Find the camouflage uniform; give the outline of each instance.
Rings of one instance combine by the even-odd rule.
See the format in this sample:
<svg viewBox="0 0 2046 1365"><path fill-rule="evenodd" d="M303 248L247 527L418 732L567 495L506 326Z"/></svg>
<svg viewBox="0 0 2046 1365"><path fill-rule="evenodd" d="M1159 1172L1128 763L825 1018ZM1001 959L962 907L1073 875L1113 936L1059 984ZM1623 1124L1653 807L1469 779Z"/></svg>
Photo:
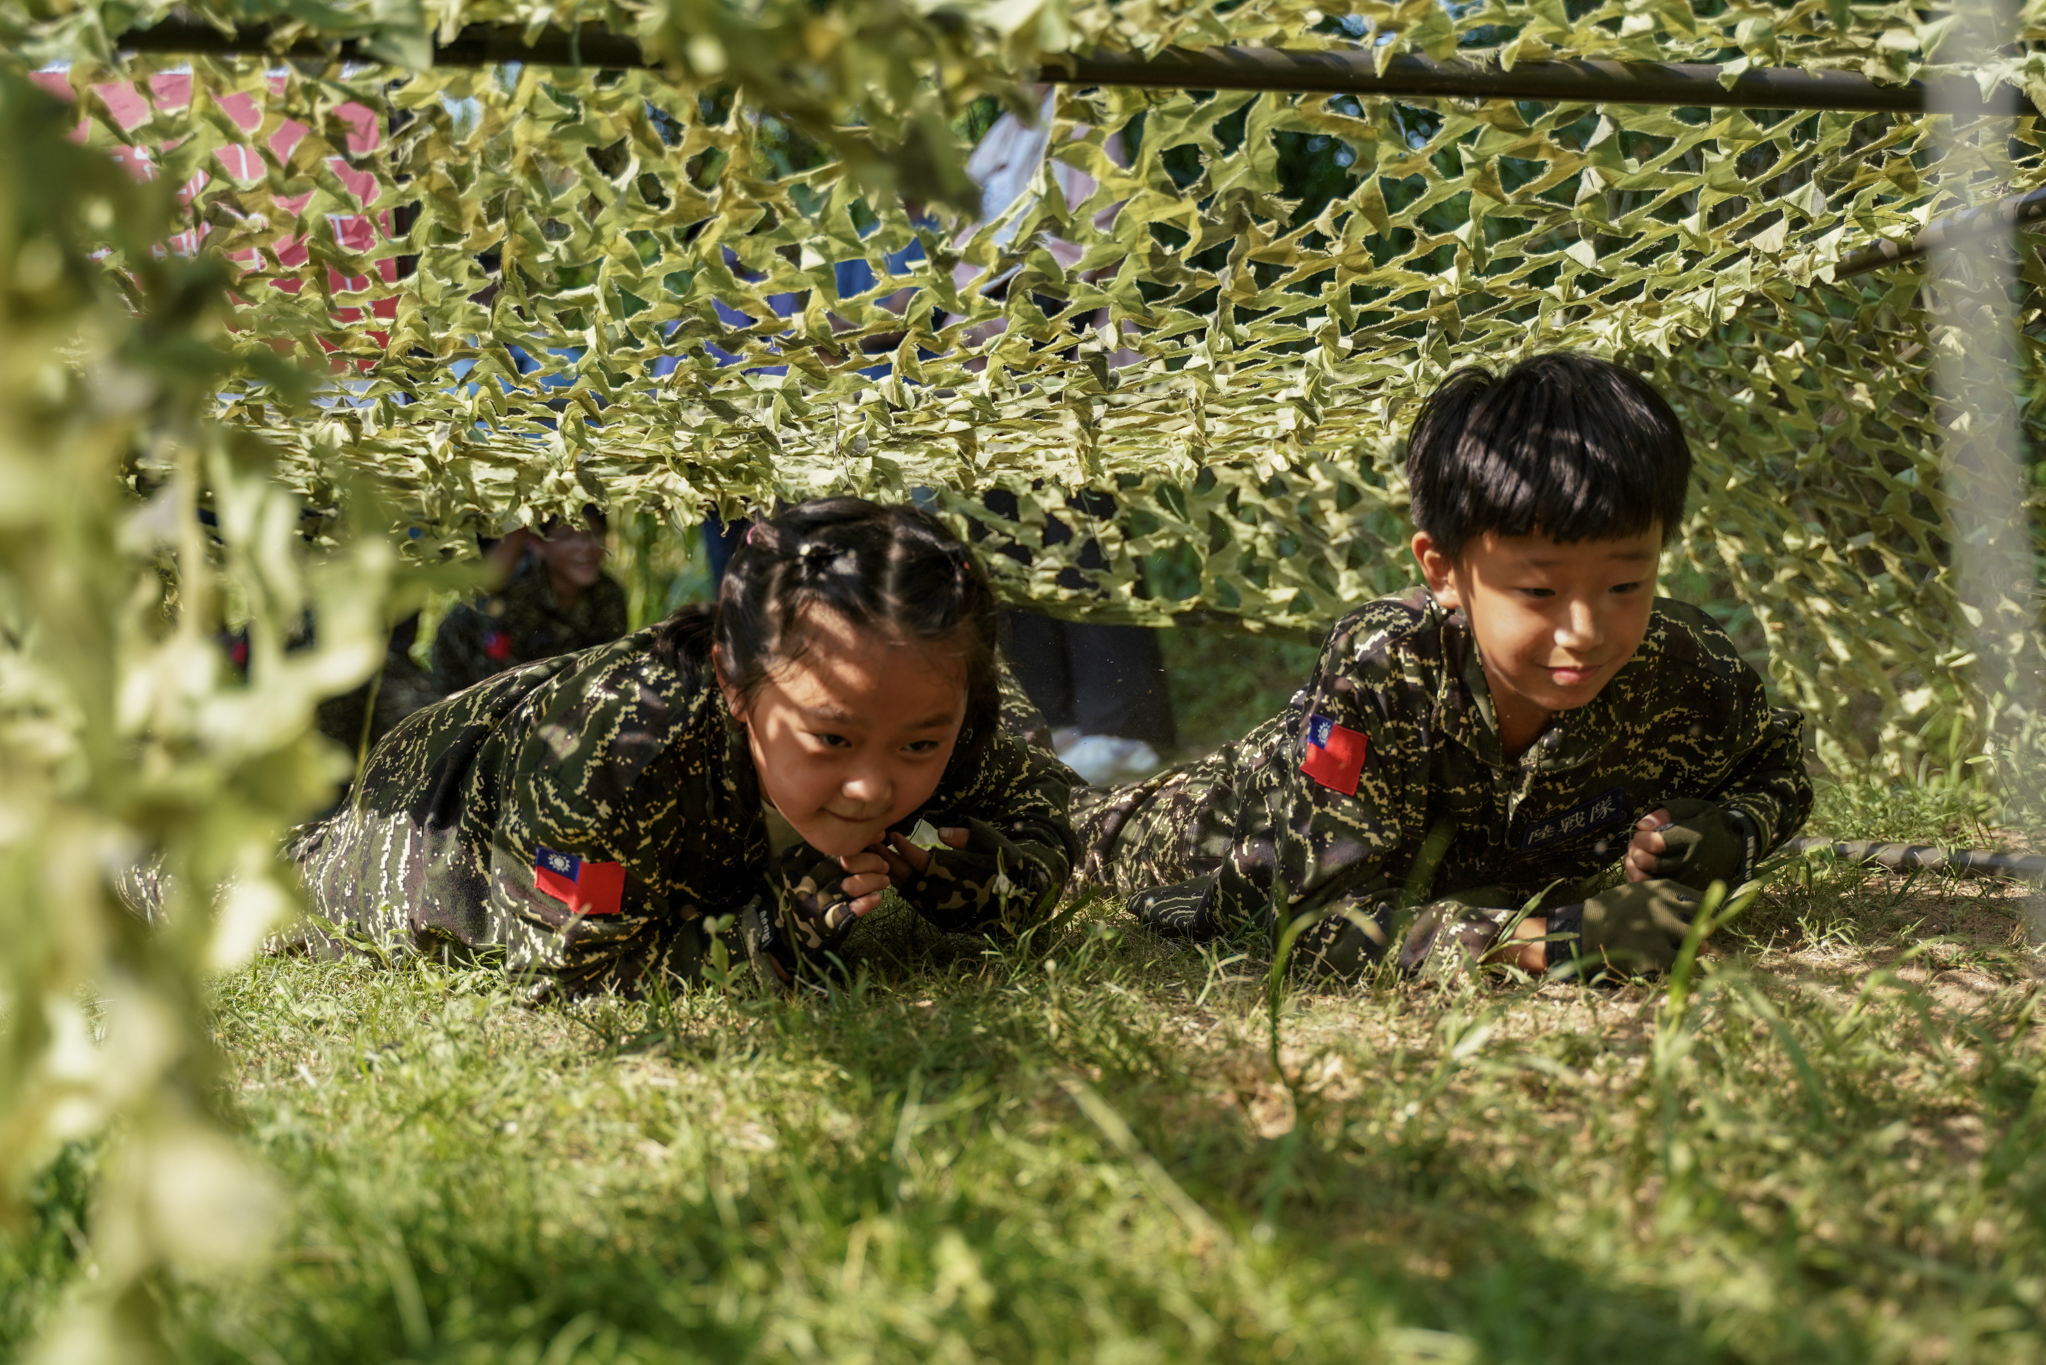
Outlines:
<svg viewBox="0 0 2046 1365"><path fill-rule="evenodd" d="M1546 892L1545 906L1584 896L1586 884L1615 868L1641 815L1683 797L1714 802L1745 845L1739 876L1800 827L1812 804L1797 712L1768 707L1761 679L1702 610L1658 598L1642 647L1590 704L1559 715L1518 760L1505 759L1481 663L1465 620L1419 590L1366 604L1333 628L1309 683L1283 710L1213 756L1129 786L1075 797L1075 825L1085 853L1075 883L1109 887L1152 926L1201 938L1245 926L1274 941L1279 929L1301 915L1324 916L1298 942L1299 959L1350 972L1377 961L1397 932L1396 909L1441 897L1514 908ZM1423 843L1440 848L1432 870Z"/></svg>
<svg viewBox="0 0 2046 1365"><path fill-rule="evenodd" d="M698 974L716 941L768 957L782 976L815 962L849 927L837 864L799 842L772 858L762 796L744 731L735 724L709 670L706 638L677 640L671 621L595 648L521 667L412 715L374 751L348 803L295 847L314 910L336 927L339 939L420 951L500 949L510 970L531 980L535 995L642 990L658 979L687 980ZM1004 687L1003 729L973 754L965 739L930 801L902 825L965 826L971 837L965 849L935 848L927 871L897 892L938 929L958 932L1013 933L1039 916L1059 891L1077 853L1067 816L1071 776L1047 750L1019 737L1032 719L1012 683ZM564 875L598 885L595 908L578 910L558 893Z"/></svg>
<svg viewBox="0 0 2046 1365"><path fill-rule="evenodd" d="M507 669L542 659L574 652L617 639L628 627L624 590L608 575L601 576L566 612L559 607L546 565L528 554L503 589L478 604L461 603L443 619L433 645L434 670L446 692L459 691Z"/></svg>

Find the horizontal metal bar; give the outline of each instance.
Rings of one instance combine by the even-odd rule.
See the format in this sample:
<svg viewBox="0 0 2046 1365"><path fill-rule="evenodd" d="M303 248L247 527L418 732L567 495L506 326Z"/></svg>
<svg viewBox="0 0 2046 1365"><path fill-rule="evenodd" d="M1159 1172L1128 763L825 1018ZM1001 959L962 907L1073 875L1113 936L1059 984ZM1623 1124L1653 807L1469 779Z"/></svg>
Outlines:
<svg viewBox="0 0 2046 1365"><path fill-rule="evenodd" d="M1813 838L1801 838L1790 841L1790 847L1797 852L1830 852L1844 860L1878 865L1895 870L1947 870L1962 875L1996 875L2028 880L2046 877L2046 856L2008 854L1976 849L1945 849L1940 847L1858 841L1838 842Z"/></svg>
<svg viewBox="0 0 2046 1365"><path fill-rule="evenodd" d="M1045 62L1044 77L1073 84L1157 86L1192 89L1240 89L1584 103L1922 113L1933 91L1925 82L1882 85L1851 72L1754 67L1725 82L1723 69L1715 65L1602 61L1521 61L1508 70L1493 60L1439 59L1412 53L1393 56L1381 73L1371 50L1293 51L1252 47L1218 47L1195 51L1167 48L1148 60L1132 54L1101 53L1052 57ZM1994 112L1972 80L1941 77L1942 108L1957 112Z"/></svg>
<svg viewBox="0 0 2046 1365"><path fill-rule="evenodd" d="M478 66L517 62L541 65L628 69L652 64L635 38L592 23L575 30L552 26L541 29L529 45L520 26L503 24L477 24L464 27L453 40L433 45L435 65ZM282 42L269 24L250 24L228 34L202 22L168 19L148 28L129 29L114 41L117 49L128 52L205 55L255 54L299 58L337 58L342 61L383 62L358 39L326 39L304 35Z"/></svg>
<svg viewBox="0 0 2046 1365"><path fill-rule="evenodd" d="M2007 235L2020 226L2046 218L2046 189L2039 189L1932 221L1908 242L1884 240L1842 259L1833 272L1835 280L1846 279L1890 265L1917 259L1945 245L1984 237Z"/></svg>
<svg viewBox="0 0 2046 1365"><path fill-rule="evenodd" d="M1492 60L1436 59L1413 53L1392 56L1381 73L1372 49L1297 51L1257 47L1217 47L1199 50L1168 48L1149 58L1127 53L1064 54L1047 58L1038 74L1046 82L1085 85L1122 85L1204 90L1241 89L1287 92L1586 103L1915 113L1924 111L1934 90L1925 83L1879 84L1853 72L1751 67L1728 82L1718 65L1602 61L1522 61L1508 70ZM590 23L577 30L542 28L528 44L519 26L479 23L434 48L435 63L460 66L512 62L616 69L650 64L637 40ZM230 35L193 21L165 20L150 28L129 30L117 39L119 49L136 52L212 54L247 53L373 61L360 40L299 37L282 44L267 25L248 25ZM1984 103L1974 82L1964 77L1942 77L1940 108L1963 113L2012 112L1997 102Z"/></svg>

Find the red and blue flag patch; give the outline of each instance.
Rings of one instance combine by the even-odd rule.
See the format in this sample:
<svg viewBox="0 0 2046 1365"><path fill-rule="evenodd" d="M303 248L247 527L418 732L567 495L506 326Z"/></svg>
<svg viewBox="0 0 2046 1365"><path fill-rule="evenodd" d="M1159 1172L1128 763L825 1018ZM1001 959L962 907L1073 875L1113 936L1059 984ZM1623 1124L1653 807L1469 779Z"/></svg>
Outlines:
<svg viewBox="0 0 2046 1365"><path fill-rule="evenodd" d="M614 915L620 913L626 872L621 863L587 861L577 856L537 846L534 866L536 885L540 891L566 904L573 913L581 915Z"/></svg>
<svg viewBox="0 0 2046 1365"><path fill-rule="evenodd" d="M1355 795L1365 760L1368 738L1365 734L1337 724L1325 716L1317 714L1309 716L1305 738L1305 752L1300 771L1319 784L1347 795Z"/></svg>

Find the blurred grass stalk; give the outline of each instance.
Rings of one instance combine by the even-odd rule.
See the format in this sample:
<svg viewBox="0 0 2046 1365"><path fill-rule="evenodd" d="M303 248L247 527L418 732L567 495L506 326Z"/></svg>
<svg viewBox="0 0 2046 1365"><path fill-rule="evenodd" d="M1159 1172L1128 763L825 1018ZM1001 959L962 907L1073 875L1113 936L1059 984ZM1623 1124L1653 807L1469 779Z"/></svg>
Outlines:
<svg viewBox="0 0 2046 1365"><path fill-rule="evenodd" d="M701 527L640 509L617 517L610 546L610 570L626 591L629 629L636 630L666 618L682 605L711 600L711 583L708 558L703 551Z"/></svg>
<svg viewBox="0 0 2046 1365"><path fill-rule="evenodd" d="M1950 767L1950 778L1978 769L2000 791L2005 822L2039 826L2046 810L2046 674L2042 674L2041 611L2046 604L2037 576L2038 533L2029 504L2018 405L2018 250L2014 229L2000 234L1947 237L1930 254L1928 299L1939 335L1936 366L1953 576L1958 600L1973 633L1979 751ZM1983 119L1948 109L1937 176L1950 205L1966 205L1995 192L1991 177L2009 172L2008 126L2020 95L2006 85L1999 96L2009 107ZM1954 31L1941 43L1941 59L1989 68L2008 39L2013 16L1991 0L1972 0L1956 7Z"/></svg>

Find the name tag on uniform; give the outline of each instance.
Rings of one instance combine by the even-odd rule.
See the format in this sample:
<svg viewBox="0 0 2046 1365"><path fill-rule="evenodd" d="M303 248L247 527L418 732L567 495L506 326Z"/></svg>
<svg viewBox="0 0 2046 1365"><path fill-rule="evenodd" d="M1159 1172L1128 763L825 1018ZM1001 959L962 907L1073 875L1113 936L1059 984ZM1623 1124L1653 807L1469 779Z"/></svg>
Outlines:
<svg viewBox="0 0 2046 1365"><path fill-rule="evenodd" d="M1521 850L1537 848L1608 824L1621 817L1626 811L1624 786L1617 786L1579 805L1529 825L1520 845Z"/></svg>
<svg viewBox="0 0 2046 1365"><path fill-rule="evenodd" d="M537 889L568 906L573 913L581 915L613 915L621 913L622 894L625 882L625 870L621 863L587 861L577 856L537 846L534 867Z"/></svg>
<svg viewBox="0 0 2046 1365"><path fill-rule="evenodd" d="M1305 738L1305 752L1300 771L1321 785L1354 797L1359 782L1369 740L1365 734L1334 723L1329 717L1316 714L1309 717Z"/></svg>

